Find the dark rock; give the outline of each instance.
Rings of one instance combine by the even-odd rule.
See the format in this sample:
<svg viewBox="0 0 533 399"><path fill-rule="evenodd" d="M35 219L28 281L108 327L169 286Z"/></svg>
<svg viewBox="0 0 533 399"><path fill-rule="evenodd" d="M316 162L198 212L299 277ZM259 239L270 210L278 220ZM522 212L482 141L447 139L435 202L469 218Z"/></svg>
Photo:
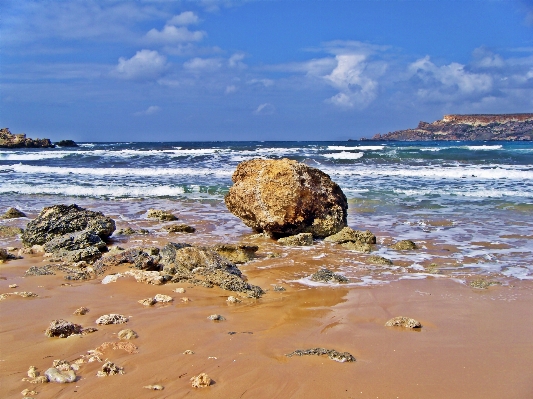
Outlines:
<svg viewBox="0 0 533 399"><path fill-rule="evenodd" d="M286 355L287 357L298 356L316 355L317 356L327 355L331 360L337 361L342 363L345 362L355 362L356 360L354 356L347 352L339 352L335 350L331 349L319 348L310 348L312 349L300 350L296 350L293 352Z"/></svg>
<svg viewBox="0 0 533 399"><path fill-rule="evenodd" d="M339 274L334 273L330 270L326 268L323 268L310 276L311 280L319 282L327 282L332 281L332 280L340 283L344 283L349 282L347 278Z"/></svg>
<svg viewBox="0 0 533 399"><path fill-rule="evenodd" d="M115 230L115 223L113 219L105 216L100 212L94 212L80 207L76 205L56 205L43 209L37 218L28 223L27 227L22 236L23 244L28 247L36 244L42 245L56 238L66 234L84 231L91 232L105 239L112 235Z"/></svg>
<svg viewBox="0 0 533 399"><path fill-rule="evenodd" d="M26 217L26 214L15 208L11 207L0 217L2 219L9 219Z"/></svg>
<svg viewBox="0 0 533 399"><path fill-rule="evenodd" d="M143 229L135 230L130 227L128 227L124 229L121 229L115 232L116 235L136 235L136 234L140 235L144 235L149 234L149 230L145 229Z"/></svg>
<svg viewBox="0 0 533 399"><path fill-rule="evenodd" d="M54 337L65 338L73 334L81 334L83 330L82 326L80 325L69 322L63 319L58 319L52 321L49 327L45 330L45 335L49 337Z"/></svg>
<svg viewBox="0 0 533 399"><path fill-rule="evenodd" d="M148 249L138 247L134 247L121 252L103 257L96 262L93 266L94 271L98 275L103 273L112 267L127 263L131 264L133 268L144 270L149 270L156 271L160 270L159 264L161 257L156 254L152 255L150 250Z"/></svg>
<svg viewBox="0 0 533 399"><path fill-rule="evenodd" d="M54 143L57 145L55 146L64 147L78 147L78 145L72 140L69 139L65 140L59 140L61 141Z"/></svg>
<svg viewBox="0 0 533 399"><path fill-rule="evenodd" d="M50 275L54 275L56 274L53 269L53 265L46 265L44 266L39 266L41 267L36 266L32 266L25 272L25 276L37 276Z"/></svg>
<svg viewBox="0 0 533 399"><path fill-rule="evenodd" d="M100 237L100 236L93 232L88 230L85 230L80 232L68 233L46 242L43 246L46 252L53 253L60 251L72 251L90 248L94 248L102 252L107 251L107 245Z"/></svg>
<svg viewBox="0 0 533 399"><path fill-rule="evenodd" d="M381 256L377 255L372 255L368 257L365 260L366 263L382 265L384 265L388 266L393 265L393 262L390 260Z"/></svg>
<svg viewBox="0 0 533 399"><path fill-rule="evenodd" d="M265 232L272 236L284 236L307 232L316 237L324 237L334 234L346 226L347 210L348 205L346 197L338 185L332 181L328 175L319 170L298 162L286 159L272 160L255 159L240 163L232 177L234 183L225 198L225 202L230 212L236 215L248 226L259 232Z"/></svg>

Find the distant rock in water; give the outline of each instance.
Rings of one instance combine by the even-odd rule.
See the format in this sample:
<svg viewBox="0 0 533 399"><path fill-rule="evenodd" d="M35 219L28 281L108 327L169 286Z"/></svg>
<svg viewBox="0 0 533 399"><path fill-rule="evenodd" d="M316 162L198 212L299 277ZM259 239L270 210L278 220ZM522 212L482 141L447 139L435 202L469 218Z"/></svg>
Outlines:
<svg viewBox="0 0 533 399"><path fill-rule="evenodd" d="M0 128L0 148L54 148L54 146L49 139L35 139L27 138L25 134L12 134L8 128Z"/></svg>
<svg viewBox="0 0 533 399"><path fill-rule="evenodd" d="M533 140L533 113L524 113L520 114L481 114L461 115L453 114L444 116L442 120L439 120L432 123L420 122L417 128L395 131L383 135L379 134L372 137L372 140L395 141L433 141L452 140L475 141L483 140L522 141L529 141Z"/></svg>
<svg viewBox="0 0 533 399"><path fill-rule="evenodd" d="M66 140L62 140L58 142L54 143L58 146L61 147L78 147L77 143L76 143L72 140L68 139Z"/></svg>
<svg viewBox="0 0 533 399"><path fill-rule="evenodd" d="M328 175L317 169L289 159L274 160L254 159L239 164L232 177L234 183L225 198L225 203L229 211L240 218L246 225L259 232L264 232L272 236L287 236L302 233L311 233L315 237L325 237L336 233L346 226L348 205L346 197L339 186L331 180Z"/></svg>

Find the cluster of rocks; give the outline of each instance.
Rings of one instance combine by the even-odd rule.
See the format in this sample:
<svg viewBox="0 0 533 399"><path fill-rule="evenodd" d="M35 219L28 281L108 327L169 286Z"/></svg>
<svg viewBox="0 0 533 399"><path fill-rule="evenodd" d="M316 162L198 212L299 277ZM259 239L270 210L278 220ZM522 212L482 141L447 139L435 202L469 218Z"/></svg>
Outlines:
<svg viewBox="0 0 533 399"><path fill-rule="evenodd" d="M287 357L298 356L324 356L322 355L328 356L329 359L342 363L347 362L355 362L356 360L354 356L347 352L339 352L333 349L317 348L312 348L310 349L300 350L296 350L286 355Z"/></svg>
<svg viewBox="0 0 533 399"><path fill-rule="evenodd" d="M35 139L27 138L25 134L12 134L8 128L0 128L0 148L51 148L55 147L49 139Z"/></svg>

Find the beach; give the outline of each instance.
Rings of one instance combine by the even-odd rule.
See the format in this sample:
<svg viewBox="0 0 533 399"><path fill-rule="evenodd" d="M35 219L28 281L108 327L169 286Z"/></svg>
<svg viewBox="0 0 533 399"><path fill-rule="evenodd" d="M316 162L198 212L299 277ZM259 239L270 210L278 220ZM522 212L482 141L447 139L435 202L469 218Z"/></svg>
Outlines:
<svg viewBox="0 0 533 399"><path fill-rule="evenodd" d="M105 150L88 146L75 150L1 152L2 209L13 206L26 212L27 218L2 220L0 224L24 228L46 206L75 203L84 208L102 212L116 221L117 230L106 243L111 248L162 247L171 242L207 246L224 243L259 246L255 259L238 266L249 282L266 291L262 298L250 298L218 287L208 288L187 283L144 284L128 276L102 285L103 275L86 281L66 280L65 275L25 276L26 269L51 263L39 252L0 264L0 293L31 292L39 296L26 298L11 294L0 302L0 389L3 397L19 397L24 389L36 390L36 397L73 398L114 397L176 398L190 396L229 398L263 397L426 398L526 398L532 396L533 347L530 340L533 330L533 279L531 231L532 188L531 145L471 143L449 147L443 144L367 146L330 143L322 145L250 144L238 150L211 143L200 148L120 147ZM267 237L259 237L226 209L223 199L235 166L243 160L271 155L293 158L327 172L348 196L348 227L371 231L378 238L372 253L392 260L392 266L368 263L369 256L317 238L310 247L286 247ZM97 378L102 362L80 363L75 383L32 384L24 380L31 365L43 373L57 359L74 363L105 342L120 342L117 333L124 328L132 328L139 337L130 341L136 349L106 348L101 356L124 368L124 374ZM48 338L44 332L54 319L64 319L99 331L65 338ZM197 230L193 233L169 233L162 228L169 223L147 218L148 209L165 209ZM352 354L356 362L337 362L325 356L286 356L294 351L321 348ZM309 276L325 267L345 277L347 282L314 282ZM418 319L422 328L385 327L386 322L397 315ZM96 325L97 317L113 313L125 315L129 322L117 325ZM192 388L190 378L206 372L213 381L207 388ZM171 295L171 302L145 306L137 302L157 294ZM399 251L390 246L406 238L416 243L418 249ZM1 238L1 247L22 248L20 236ZM126 263L106 271L106 275L129 271ZM117 234L119 229L148 230L148 234ZM83 305L90 310L84 316L72 313ZM156 391L142 387L159 384L165 389ZM222 315L226 320L208 320L212 314ZM242 302L228 303L228 296L236 296Z"/></svg>

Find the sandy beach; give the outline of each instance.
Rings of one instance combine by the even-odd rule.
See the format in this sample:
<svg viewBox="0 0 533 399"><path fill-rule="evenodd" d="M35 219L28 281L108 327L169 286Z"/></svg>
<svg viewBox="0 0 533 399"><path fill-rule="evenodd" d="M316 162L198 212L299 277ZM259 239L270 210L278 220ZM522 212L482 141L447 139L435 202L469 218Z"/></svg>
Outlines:
<svg viewBox="0 0 533 399"><path fill-rule="evenodd" d="M211 245L227 238L219 232L233 232L233 243L254 243L260 247L255 260L239 267L251 283L268 291L259 299L240 297L243 302L228 304L227 299L234 292L182 283L169 283L157 286L136 282L131 276L103 285L100 278L87 281L67 281L61 275L23 277L30 266L47 264L41 253L1 264L0 293L30 291L38 295L35 299L11 295L0 302L1 331L0 386L2 397L17 398L25 388L38 392L37 398L92 398L101 396L116 398L170 398L193 397L234 398L325 398L527 398L533 394L533 348L531 338L533 331L533 282L519 280L478 290L447 274L419 279L404 279L369 286L332 283L305 285L301 280L325 265L333 271L339 270L347 256L362 256L323 242L316 242L312 247L286 248L267 238L252 238L252 232L227 215L210 221L208 215L224 213L220 206L201 213L196 202L188 207L182 203L184 221L197 227L195 234L170 233L118 237L109 243L126 248L133 246L162 246L169 241ZM117 333L124 328L132 328L139 337L130 341L138 348L132 352L109 347L103 353L105 358L124 368L125 374L103 377L95 376L103 364L98 362L80 364L75 384L32 384L22 381L31 365L43 373L57 359L73 362L106 342L118 342ZM46 337L44 332L52 320L61 318L86 327L98 327L95 333L62 339ZM356 358L356 362L338 363L325 356L285 356L293 351L318 347L348 352ZM415 318L424 326L416 330L383 326L388 319L399 315ZM99 316L111 313L126 315L130 321L117 325L95 325ZM171 295L173 302L145 307L137 301L157 294ZM211 386L200 389L192 388L190 378L206 372L213 381ZM134 227L143 226L156 232L161 224L140 217ZM437 243L426 242L420 252L444 251ZM389 242L395 239L375 230L379 242ZM86 315L72 315L81 305L90 309ZM227 320L215 321L206 319L211 314L221 314ZM142 387L156 384L163 386L163 391L153 391ZM108 271L114 274L128 270L127 264ZM20 240L13 239L8 245L20 247ZM275 285L281 285L286 291L274 291ZM194 219L194 209L204 218ZM118 228L131 226L118 221ZM177 288L184 288L184 293L173 292Z"/></svg>

